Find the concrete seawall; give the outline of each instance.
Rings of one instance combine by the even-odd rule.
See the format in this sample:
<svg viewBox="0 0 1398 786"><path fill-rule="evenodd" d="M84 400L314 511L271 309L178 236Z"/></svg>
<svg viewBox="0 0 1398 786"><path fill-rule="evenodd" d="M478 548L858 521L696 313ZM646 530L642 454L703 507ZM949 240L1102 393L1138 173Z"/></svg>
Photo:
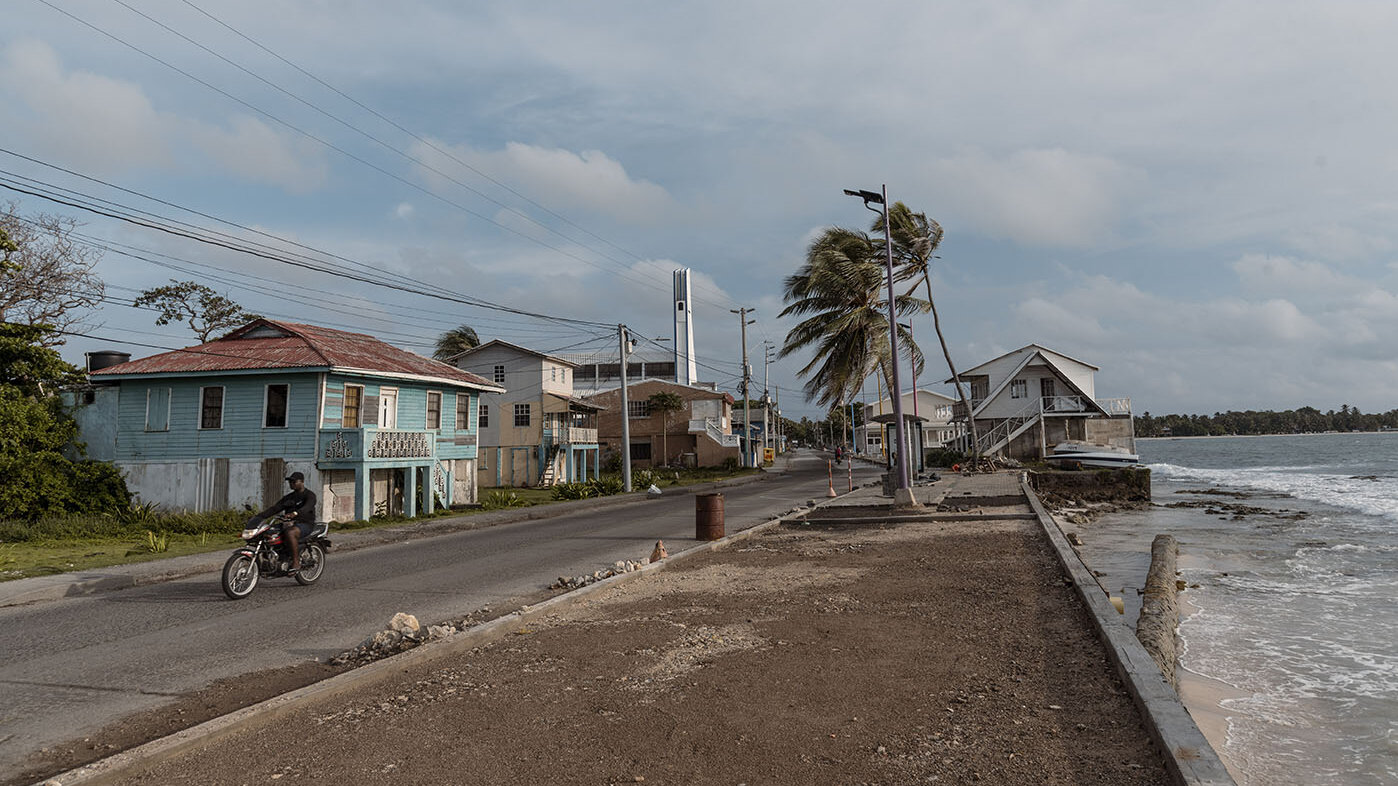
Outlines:
<svg viewBox="0 0 1398 786"><path fill-rule="evenodd" d="M1143 595L1143 603L1136 629L1136 636L1154 660L1171 686L1178 690L1176 632L1179 622L1178 590L1176 576L1178 544L1172 535L1162 534L1156 536L1152 543L1150 564Z"/></svg>

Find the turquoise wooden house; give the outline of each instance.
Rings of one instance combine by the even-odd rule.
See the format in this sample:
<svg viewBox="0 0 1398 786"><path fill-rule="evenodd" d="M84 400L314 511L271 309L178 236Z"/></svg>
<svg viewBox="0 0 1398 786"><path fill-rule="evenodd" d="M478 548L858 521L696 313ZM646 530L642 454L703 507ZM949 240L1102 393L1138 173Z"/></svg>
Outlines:
<svg viewBox="0 0 1398 786"><path fill-rule="evenodd" d="M213 342L98 369L88 379L103 392L78 417L79 423L116 423L96 433L115 443L92 446L123 470L129 488L144 502L153 502L166 509L201 511L245 507L261 509L287 492L286 475L299 470L320 500L319 517L332 521L364 519L376 514L416 514L439 506L475 502L479 397L482 392L504 392L501 387L467 371L396 348L370 336L315 326L258 319Z"/></svg>

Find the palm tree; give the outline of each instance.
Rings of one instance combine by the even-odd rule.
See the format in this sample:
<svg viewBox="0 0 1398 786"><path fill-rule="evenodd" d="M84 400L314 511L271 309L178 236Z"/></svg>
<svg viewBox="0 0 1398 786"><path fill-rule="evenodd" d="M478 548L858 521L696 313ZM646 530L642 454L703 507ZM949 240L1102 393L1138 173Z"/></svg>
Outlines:
<svg viewBox="0 0 1398 786"><path fill-rule="evenodd" d="M832 226L809 245L805 264L784 282L783 299L789 304L778 316L797 315L806 318L787 333L779 358L801 350L814 349L816 355L798 374L807 380L803 388L807 398L825 406L853 399L865 378L876 370L891 380L891 371L886 301L881 295L885 269L879 247L863 232ZM927 311L928 303L907 293L896 298L895 308L898 316ZM908 328L898 325L900 339L915 364L921 366L923 357L909 335Z"/></svg>
<svg viewBox="0 0 1398 786"><path fill-rule="evenodd" d="M469 326L464 324L442 334L437 340L433 357L437 360L445 362L467 350L479 346L481 342L475 330Z"/></svg>
<svg viewBox="0 0 1398 786"><path fill-rule="evenodd" d="M907 293L915 291L919 277L927 290L926 303L934 318L934 326L948 367L951 372L960 401L966 413L970 432L973 459L978 454L978 437L973 414L962 382L950 355L944 336L930 285L931 261L945 234L940 224L923 213L914 213L903 202L896 202L889 210L889 216L897 278L901 280L913 280L913 285ZM882 228L882 221L876 221L875 230Z"/></svg>

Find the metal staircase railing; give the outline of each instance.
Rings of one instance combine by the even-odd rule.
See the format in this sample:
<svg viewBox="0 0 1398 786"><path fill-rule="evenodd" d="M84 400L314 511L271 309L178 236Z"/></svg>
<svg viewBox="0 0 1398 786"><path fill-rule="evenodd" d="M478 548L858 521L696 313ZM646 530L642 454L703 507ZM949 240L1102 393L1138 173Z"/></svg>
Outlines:
<svg viewBox="0 0 1398 786"><path fill-rule="evenodd" d="M544 463L540 479L540 487L546 487L554 485L556 478L556 458L562 447L561 443L553 443L546 449Z"/></svg>
<svg viewBox="0 0 1398 786"><path fill-rule="evenodd" d="M1041 419L1043 403L1042 399L1036 399L1031 404L1014 416L1004 419L988 432L979 435L977 443L977 452L981 455L992 455L1010 443L1013 439L1021 434Z"/></svg>

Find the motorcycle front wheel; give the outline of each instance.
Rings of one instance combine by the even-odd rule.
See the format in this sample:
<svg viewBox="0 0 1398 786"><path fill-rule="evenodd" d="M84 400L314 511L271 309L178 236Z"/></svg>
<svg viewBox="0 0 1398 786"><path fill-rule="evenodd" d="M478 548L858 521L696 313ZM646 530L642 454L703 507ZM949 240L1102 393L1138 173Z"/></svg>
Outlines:
<svg viewBox="0 0 1398 786"><path fill-rule="evenodd" d="M302 585L310 585L319 579L323 573L325 561L325 553L323 548L317 543L308 544L302 551L300 568L295 577L297 582Z"/></svg>
<svg viewBox="0 0 1398 786"><path fill-rule="evenodd" d="M250 595L256 586L260 575L256 560L250 555L240 552L232 555L225 564L222 574L222 589L228 597L235 600L242 599Z"/></svg>

